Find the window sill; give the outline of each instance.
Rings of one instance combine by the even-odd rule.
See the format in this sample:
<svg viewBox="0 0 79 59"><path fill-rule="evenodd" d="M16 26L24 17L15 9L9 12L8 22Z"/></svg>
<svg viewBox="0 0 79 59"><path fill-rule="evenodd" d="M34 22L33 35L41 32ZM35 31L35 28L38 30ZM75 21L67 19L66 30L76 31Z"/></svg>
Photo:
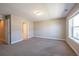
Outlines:
<svg viewBox="0 0 79 59"><path fill-rule="evenodd" d="M77 43L79 44L79 40L71 37L68 38L71 39Z"/></svg>

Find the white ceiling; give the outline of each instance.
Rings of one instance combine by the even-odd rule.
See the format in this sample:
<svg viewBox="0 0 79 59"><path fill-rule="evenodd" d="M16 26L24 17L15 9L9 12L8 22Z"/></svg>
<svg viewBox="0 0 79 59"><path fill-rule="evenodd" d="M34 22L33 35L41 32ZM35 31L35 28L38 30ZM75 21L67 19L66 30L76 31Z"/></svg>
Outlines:
<svg viewBox="0 0 79 59"><path fill-rule="evenodd" d="M0 4L0 14L12 14L26 18L33 21L46 20L56 18L61 18L66 17L66 16L71 9L72 9L75 4L73 3L3 3L5 4L1 3ZM33 13L37 10L38 10L44 14L38 16ZM65 9L68 9L68 11L65 11Z"/></svg>

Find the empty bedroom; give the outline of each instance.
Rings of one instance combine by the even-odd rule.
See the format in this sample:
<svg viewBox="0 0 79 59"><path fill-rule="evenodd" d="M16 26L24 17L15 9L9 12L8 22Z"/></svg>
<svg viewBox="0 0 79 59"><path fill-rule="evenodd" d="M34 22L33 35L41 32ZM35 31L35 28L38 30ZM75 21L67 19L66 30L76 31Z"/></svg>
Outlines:
<svg viewBox="0 0 79 59"><path fill-rule="evenodd" d="M77 3L0 3L0 56L78 56L79 54L79 4Z"/></svg>

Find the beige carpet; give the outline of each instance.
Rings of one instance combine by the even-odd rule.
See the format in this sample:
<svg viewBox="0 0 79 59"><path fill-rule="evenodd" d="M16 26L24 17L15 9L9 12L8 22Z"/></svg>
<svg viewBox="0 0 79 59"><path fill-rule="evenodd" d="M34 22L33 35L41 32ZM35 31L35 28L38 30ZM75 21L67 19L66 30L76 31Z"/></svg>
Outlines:
<svg viewBox="0 0 79 59"><path fill-rule="evenodd" d="M75 56L76 55L72 49L65 43L67 42L61 41L48 39L38 38L31 38L31 39L17 43L18 44L8 45L0 45L0 55L3 56Z"/></svg>

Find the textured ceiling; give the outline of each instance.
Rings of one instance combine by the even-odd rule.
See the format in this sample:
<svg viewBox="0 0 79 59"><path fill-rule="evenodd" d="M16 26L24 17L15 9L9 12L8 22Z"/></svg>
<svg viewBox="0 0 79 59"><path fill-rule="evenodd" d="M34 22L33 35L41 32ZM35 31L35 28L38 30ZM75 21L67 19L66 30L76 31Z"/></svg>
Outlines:
<svg viewBox="0 0 79 59"><path fill-rule="evenodd" d="M66 17L66 16L73 7L75 4L73 3L6 3L2 4L4 3L0 3L0 14L12 14L23 17L30 20L34 21L45 20L57 18L61 18ZM38 15L38 16L33 13L37 10L38 10L43 13L42 15Z"/></svg>

